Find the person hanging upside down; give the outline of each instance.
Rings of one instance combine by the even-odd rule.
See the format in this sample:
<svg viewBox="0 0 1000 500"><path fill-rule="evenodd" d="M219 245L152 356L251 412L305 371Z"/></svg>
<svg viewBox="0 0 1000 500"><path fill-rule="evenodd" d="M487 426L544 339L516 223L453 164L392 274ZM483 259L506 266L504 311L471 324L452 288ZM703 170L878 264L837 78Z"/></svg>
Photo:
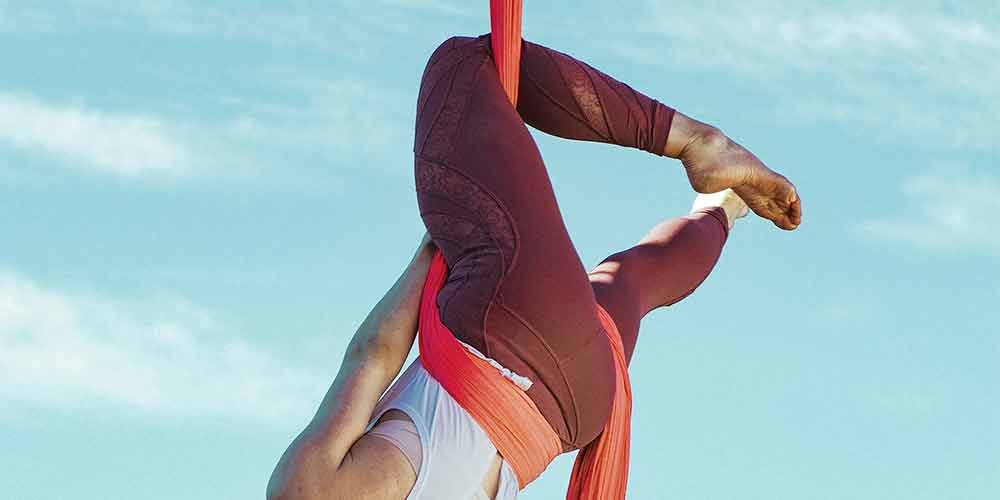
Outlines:
<svg viewBox="0 0 1000 500"><path fill-rule="evenodd" d="M562 453L584 448L597 439L607 423L615 392L616 374L606 327L596 311L605 310L621 338L626 361L633 356L642 317L654 309L676 303L696 290L716 264L735 220L751 210L785 230L795 229L801 222L801 203L793 185L719 130L672 109L567 54L523 40L517 106L512 106L499 82L489 36L449 38L433 52L424 70L417 105L415 140L415 185L419 212L427 231L408 267L364 321L351 342L339 372L313 419L285 451L270 478L266 494L270 500L352 499L431 499L514 498L520 486L514 470L474 418L430 375L418 357L383 395L401 369L416 336L422 286L438 250L449 271L435 299L441 321L469 353L486 362L525 393L555 434ZM610 255L587 273L563 222L546 168L526 125L563 138L610 143L680 160L697 195L689 214L661 221L632 247Z"/></svg>

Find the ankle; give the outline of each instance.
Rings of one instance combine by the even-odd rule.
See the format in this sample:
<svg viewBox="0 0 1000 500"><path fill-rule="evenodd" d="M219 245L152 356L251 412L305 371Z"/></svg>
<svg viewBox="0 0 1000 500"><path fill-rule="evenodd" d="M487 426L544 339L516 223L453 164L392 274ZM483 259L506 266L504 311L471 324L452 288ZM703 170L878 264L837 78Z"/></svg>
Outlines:
<svg viewBox="0 0 1000 500"><path fill-rule="evenodd" d="M732 228L736 220L747 215L749 209L743 200L731 189L727 189L716 193L700 194L695 198L690 212L693 213L700 211L710 211L717 208L721 209L725 215L728 228Z"/></svg>
<svg viewBox="0 0 1000 500"><path fill-rule="evenodd" d="M730 140L721 130L716 127L705 124L701 124L690 134L690 138L681 150L678 156L684 163L704 161L705 158L716 158L725 152L730 147Z"/></svg>

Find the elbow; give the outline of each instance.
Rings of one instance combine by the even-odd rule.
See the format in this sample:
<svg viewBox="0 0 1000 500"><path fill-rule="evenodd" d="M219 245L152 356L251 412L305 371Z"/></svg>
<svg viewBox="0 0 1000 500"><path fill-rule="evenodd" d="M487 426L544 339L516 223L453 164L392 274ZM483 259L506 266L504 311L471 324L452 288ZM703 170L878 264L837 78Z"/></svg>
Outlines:
<svg viewBox="0 0 1000 500"><path fill-rule="evenodd" d="M292 451L291 455L283 456L275 468L268 482L265 495L267 500L345 500L344 496L338 492L343 487L340 475L336 467L331 467L328 461L322 459L312 447L307 444L301 448Z"/></svg>
<svg viewBox="0 0 1000 500"><path fill-rule="evenodd" d="M268 488L266 499L269 500L320 500L320 497L300 491L290 490L287 489L275 490ZM340 498L335 496L331 497L327 496L322 498L325 500L334 500Z"/></svg>
<svg viewBox="0 0 1000 500"><path fill-rule="evenodd" d="M273 476L267 487L266 494L266 500L346 500L343 496L337 493L339 488L336 480L332 481L327 477L323 482L322 487L315 481L307 477L294 477L275 482Z"/></svg>
<svg viewBox="0 0 1000 500"><path fill-rule="evenodd" d="M273 485L269 481L266 492L266 500L298 500L301 498L285 488L278 488L271 486Z"/></svg>
<svg viewBox="0 0 1000 500"><path fill-rule="evenodd" d="M300 479L289 473L290 471L281 470L281 463L272 474L266 488L266 500L308 500L307 489L303 487Z"/></svg>
<svg viewBox="0 0 1000 500"><path fill-rule="evenodd" d="M296 497L293 496L284 491L278 491L273 489L269 486L267 489L266 496L266 500L295 500Z"/></svg>

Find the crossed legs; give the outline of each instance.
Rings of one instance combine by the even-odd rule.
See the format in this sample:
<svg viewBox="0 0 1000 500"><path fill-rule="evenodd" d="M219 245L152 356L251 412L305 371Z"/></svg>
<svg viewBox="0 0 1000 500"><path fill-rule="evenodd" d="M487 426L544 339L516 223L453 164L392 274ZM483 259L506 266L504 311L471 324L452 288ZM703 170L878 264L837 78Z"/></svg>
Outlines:
<svg viewBox="0 0 1000 500"><path fill-rule="evenodd" d="M728 230L724 209L706 209L656 225L635 247L613 255L588 275L565 228L545 166L524 121L569 138L604 141L661 154L669 147L674 111L567 56L526 42L522 64L522 100L516 110L510 106L497 78L487 38L454 37L440 46L430 58L422 79L417 108L415 152L416 194L422 220L448 263L449 276L437 297L442 322L461 340L516 373L535 382L527 393L563 441L565 450L583 447L601 432L610 407L615 377L610 350L595 310L599 302L618 323L629 358L633 352L641 318L651 310L683 298L704 280L718 258Z"/></svg>

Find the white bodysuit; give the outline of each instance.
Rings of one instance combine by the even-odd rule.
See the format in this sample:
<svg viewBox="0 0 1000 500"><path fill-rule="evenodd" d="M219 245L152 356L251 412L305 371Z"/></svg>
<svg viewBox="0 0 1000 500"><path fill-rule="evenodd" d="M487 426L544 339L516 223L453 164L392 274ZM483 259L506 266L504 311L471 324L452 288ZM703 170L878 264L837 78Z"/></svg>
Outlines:
<svg viewBox="0 0 1000 500"><path fill-rule="evenodd" d="M497 450L481 427L444 389L426 370L417 357L381 398L368 425L369 430L387 410L396 409L406 413L411 419L419 437L420 447L419 459L416 455L411 434L407 436L408 423L400 420L387 421L380 425L376 432L400 448L417 470L416 480L406 500L489 500L481 485ZM496 500L511 500L517 497L518 481L507 461L502 460ZM470 352L488 361L506 377L525 389L531 385L530 380L517 375L463 343Z"/></svg>

